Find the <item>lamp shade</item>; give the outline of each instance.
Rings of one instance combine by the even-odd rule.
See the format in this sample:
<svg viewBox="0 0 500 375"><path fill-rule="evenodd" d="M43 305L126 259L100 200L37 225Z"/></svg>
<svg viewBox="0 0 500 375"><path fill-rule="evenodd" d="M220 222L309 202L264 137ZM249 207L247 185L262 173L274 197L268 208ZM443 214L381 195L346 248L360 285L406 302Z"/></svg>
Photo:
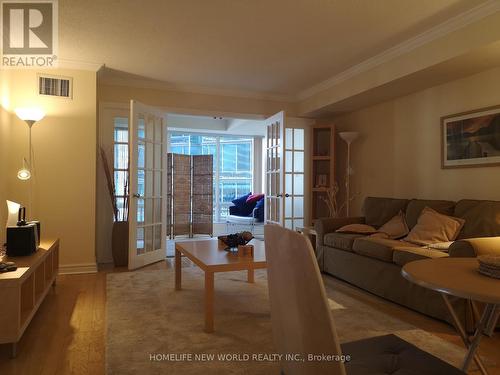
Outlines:
<svg viewBox="0 0 500 375"><path fill-rule="evenodd" d="M8 213L7 222L7 227L10 226L16 226L18 219L18 213L21 206L21 205L15 202L7 200Z"/></svg>
<svg viewBox="0 0 500 375"><path fill-rule="evenodd" d="M358 138L359 134L358 132L338 132L339 136L346 142L350 144L352 142L356 139Z"/></svg>
<svg viewBox="0 0 500 375"><path fill-rule="evenodd" d="M21 119L25 121L37 122L44 118L45 114L43 110L39 108L16 108L15 111L16 115Z"/></svg>

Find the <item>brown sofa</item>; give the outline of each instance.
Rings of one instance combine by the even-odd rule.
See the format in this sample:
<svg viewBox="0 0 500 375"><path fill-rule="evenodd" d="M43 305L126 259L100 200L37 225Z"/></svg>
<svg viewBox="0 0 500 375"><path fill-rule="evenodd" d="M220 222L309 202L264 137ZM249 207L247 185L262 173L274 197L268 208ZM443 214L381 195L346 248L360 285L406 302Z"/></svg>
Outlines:
<svg viewBox="0 0 500 375"><path fill-rule="evenodd" d="M462 200L457 202L441 200L400 199L367 197L363 206L363 217L336 218L319 219L314 223L317 233L316 256L321 270L374 294L438 319L451 322L442 298L438 293L413 284L401 276L401 269L406 263L420 259L444 257L474 257L481 254L495 252L500 254L500 222L500 202L479 200ZM355 223L366 223L377 228L381 226L402 210L405 214L406 220L410 230L414 227L421 212L425 207L429 207L441 213L465 219L465 223L457 239L446 252L394 240L369 237L358 234L335 233L335 230L346 224ZM470 302L455 297L452 302L456 310L467 327L472 327L472 314Z"/></svg>

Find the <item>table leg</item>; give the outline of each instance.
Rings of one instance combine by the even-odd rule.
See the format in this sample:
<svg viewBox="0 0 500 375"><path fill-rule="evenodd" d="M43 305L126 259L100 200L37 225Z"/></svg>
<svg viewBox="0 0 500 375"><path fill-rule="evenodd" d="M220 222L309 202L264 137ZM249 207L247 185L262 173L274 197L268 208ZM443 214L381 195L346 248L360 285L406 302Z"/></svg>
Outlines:
<svg viewBox="0 0 500 375"><path fill-rule="evenodd" d="M254 269L248 269L248 273L247 278L248 283L254 283Z"/></svg>
<svg viewBox="0 0 500 375"><path fill-rule="evenodd" d="M205 332L210 333L214 332L214 272L205 271Z"/></svg>
<svg viewBox="0 0 500 375"><path fill-rule="evenodd" d="M497 305L497 307L496 311L492 316L492 318L488 323L485 334L489 336L490 337L492 337L500 317L500 310Z"/></svg>
<svg viewBox="0 0 500 375"><path fill-rule="evenodd" d="M479 309L476 302L471 300L469 300L470 304L472 308L473 316L474 320L474 324L477 325L481 318L481 313L480 315Z"/></svg>
<svg viewBox="0 0 500 375"><path fill-rule="evenodd" d="M11 359L13 359L17 357L17 342L13 343L11 343Z"/></svg>
<svg viewBox="0 0 500 375"><path fill-rule="evenodd" d="M472 342L462 325L447 295L442 292L442 296L446 306L452 318L453 323L455 327L465 346L468 350L466 357L463 364L462 370L466 373L471 359L473 358L479 369L482 374L488 374L486 368L477 354L476 355L477 346L479 342L483 328L479 332L477 329ZM485 319L486 308L483 316L478 324L478 330L484 317ZM476 339L478 343L473 344ZM476 337L478 331L480 334ZM487 318L489 319L489 315Z"/></svg>
<svg viewBox="0 0 500 375"><path fill-rule="evenodd" d="M182 277L181 272L181 261L182 261L181 257L181 253L179 250L175 249L175 290L181 290L181 281Z"/></svg>

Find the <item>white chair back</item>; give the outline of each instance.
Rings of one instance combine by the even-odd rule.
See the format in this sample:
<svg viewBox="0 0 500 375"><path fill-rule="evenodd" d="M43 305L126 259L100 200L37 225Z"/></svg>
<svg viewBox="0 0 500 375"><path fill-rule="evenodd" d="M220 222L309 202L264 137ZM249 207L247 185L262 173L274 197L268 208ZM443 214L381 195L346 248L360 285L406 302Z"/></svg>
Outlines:
<svg viewBox="0 0 500 375"><path fill-rule="evenodd" d="M311 355L341 355L340 347L324 286L311 243L306 237L300 234L276 225L266 225L264 238L266 255L272 326L275 346L279 354L286 355L300 354L305 361L297 361L290 357L282 362L282 370L285 375L345 375L345 367L340 361L309 360Z"/></svg>

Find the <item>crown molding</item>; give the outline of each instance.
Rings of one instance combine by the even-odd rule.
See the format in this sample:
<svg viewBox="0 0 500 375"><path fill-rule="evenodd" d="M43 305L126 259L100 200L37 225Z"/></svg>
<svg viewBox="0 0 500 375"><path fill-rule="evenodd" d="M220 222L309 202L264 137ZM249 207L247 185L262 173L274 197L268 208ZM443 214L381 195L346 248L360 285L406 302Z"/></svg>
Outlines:
<svg viewBox="0 0 500 375"><path fill-rule="evenodd" d="M62 69L77 70L81 70L97 72L105 65L101 63L96 63L79 61L73 60L63 59L59 59L58 62L58 67L56 68Z"/></svg>
<svg viewBox="0 0 500 375"><path fill-rule="evenodd" d="M285 102L290 103L295 102L297 96L293 95L266 93L247 90L240 90L226 89L184 84L175 84L148 79L122 77L118 76L108 75L104 73L100 79L100 84L107 85L131 87L150 89L155 89L176 92L220 96L243 98L274 101Z"/></svg>
<svg viewBox="0 0 500 375"><path fill-rule="evenodd" d="M490 0L484 3L458 15L440 24L435 26L416 36L409 39L365 60L322 82L302 91L296 95L296 101L305 100L318 93L333 87L355 76L388 62L393 59L403 55L433 41L440 38L500 11L500 1L496 0Z"/></svg>

